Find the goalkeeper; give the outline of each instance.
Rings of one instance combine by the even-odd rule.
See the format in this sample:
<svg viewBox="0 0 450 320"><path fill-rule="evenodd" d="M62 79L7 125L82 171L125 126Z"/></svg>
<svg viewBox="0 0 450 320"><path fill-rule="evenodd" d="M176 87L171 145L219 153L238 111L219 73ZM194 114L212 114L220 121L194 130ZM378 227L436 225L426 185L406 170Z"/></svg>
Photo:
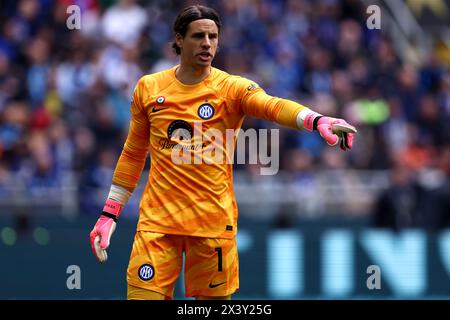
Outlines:
<svg viewBox="0 0 450 320"><path fill-rule="evenodd" d="M131 105L131 121L128 135L114 173L111 188L101 215L90 234L90 240L93 252L100 263L108 260L106 251L122 210L136 186L149 151L151 162L151 167L148 180L140 202L139 218L127 272L127 299L172 299L176 280L182 271L183 253L185 257L184 275L186 296L198 299L229 299L239 288L238 254L236 240L238 213L233 187L232 164L224 161L178 164L171 160L176 145L195 141L177 139L177 132L184 131L192 136L194 124L200 122L202 133L210 129L218 130L225 136L227 129L238 130L241 126L246 115L270 121L298 130L317 131L330 146L338 145L344 151L352 148L355 129L344 120L321 115L293 101L270 96L255 83L247 79L229 74L210 66L217 51L221 24L218 14L211 8L197 5L188 7L180 12L172 26L176 37L172 47L180 57L180 64L170 69L142 77L136 85ZM195 157L202 157L205 144L187 149ZM220 151L229 160L230 146L224 145Z"/></svg>

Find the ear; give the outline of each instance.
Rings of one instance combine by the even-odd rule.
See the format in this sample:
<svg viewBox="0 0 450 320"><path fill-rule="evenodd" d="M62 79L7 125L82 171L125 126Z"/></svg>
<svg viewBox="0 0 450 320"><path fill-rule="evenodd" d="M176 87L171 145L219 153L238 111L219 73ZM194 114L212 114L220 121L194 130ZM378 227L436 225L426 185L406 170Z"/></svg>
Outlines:
<svg viewBox="0 0 450 320"><path fill-rule="evenodd" d="M181 34L177 33L175 37L175 41L177 45L180 49L182 48L183 40L183 38Z"/></svg>

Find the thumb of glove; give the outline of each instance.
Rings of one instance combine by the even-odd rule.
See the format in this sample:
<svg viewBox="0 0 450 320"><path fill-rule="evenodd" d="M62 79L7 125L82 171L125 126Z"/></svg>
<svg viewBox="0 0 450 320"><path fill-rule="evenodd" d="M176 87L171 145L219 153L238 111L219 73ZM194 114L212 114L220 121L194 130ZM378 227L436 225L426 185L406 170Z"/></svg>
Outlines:
<svg viewBox="0 0 450 320"><path fill-rule="evenodd" d="M334 133L333 132L332 127L329 123L325 123L317 126L317 129L322 137L324 138L328 145L333 146L335 146L339 141L339 137Z"/></svg>

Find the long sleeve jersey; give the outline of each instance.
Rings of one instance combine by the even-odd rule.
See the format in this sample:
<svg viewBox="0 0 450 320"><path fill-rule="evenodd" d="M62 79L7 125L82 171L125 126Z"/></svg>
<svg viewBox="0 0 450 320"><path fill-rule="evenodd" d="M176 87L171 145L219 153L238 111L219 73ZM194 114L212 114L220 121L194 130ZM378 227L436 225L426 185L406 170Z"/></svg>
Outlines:
<svg viewBox="0 0 450 320"><path fill-rule="evenodd" d="M232 161L236 136L229 142L230 132L237 132L247 115L266 120L273 121L285 126L298 129L296 121L297 114L307 108L295 102L271 96L255 83L242 77L232 75L212 67L209 75L202 82L192 85L185 85L175 77L176 67L157 73L144 76L137 82L131 105L131 120L128 135L114 173L113 183L132 191L136 187L149 151L151 166L148 180L140 202L138 230L152 231L160 233L217 238L233 238L237 230L238 211L233 187Z"/></svg>

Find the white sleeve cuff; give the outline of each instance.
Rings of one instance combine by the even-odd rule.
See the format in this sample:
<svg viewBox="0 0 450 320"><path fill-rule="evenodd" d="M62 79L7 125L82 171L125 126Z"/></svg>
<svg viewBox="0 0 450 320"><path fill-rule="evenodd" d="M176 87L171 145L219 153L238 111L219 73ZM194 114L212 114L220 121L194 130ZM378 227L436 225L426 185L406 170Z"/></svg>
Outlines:
<svg viewBox="0 0 450 320"><path fill-rule="evenodd" d="M132 193L124 188L120 186L112 184L109 193L108 198L110 198L121 203L123 205L125 205L128 201Z"/></svg>
<svg viewBox="0 0 450 320"><path fill-rule="evenodd" d="M305 129L311 131L313 130L313 122L316 117L320 116L322 115L318 113L311 110L307 108L304 109L298 113L296 120L297 127L302 130L303 129Z"/></svg>

